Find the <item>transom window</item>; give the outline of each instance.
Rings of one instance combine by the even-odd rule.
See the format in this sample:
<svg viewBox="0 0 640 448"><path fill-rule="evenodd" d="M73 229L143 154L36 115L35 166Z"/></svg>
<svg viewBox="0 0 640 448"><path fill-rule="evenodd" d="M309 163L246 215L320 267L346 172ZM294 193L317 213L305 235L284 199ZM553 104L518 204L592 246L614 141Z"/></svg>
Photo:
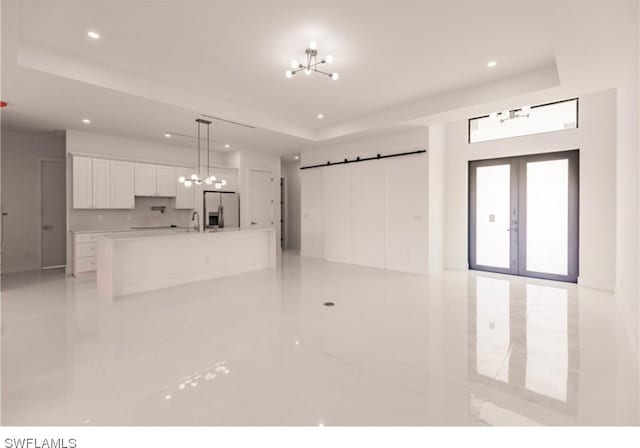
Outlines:
<svg viewBox="0 0 640 448"><path fill-rule="evenodd" d="M578 125L578 98L532 106L523 106L519 109L507 110L500 112L496 112L480 117L469 119L469 143L473 143L534 134L571 129L576 129Z"/></svg>

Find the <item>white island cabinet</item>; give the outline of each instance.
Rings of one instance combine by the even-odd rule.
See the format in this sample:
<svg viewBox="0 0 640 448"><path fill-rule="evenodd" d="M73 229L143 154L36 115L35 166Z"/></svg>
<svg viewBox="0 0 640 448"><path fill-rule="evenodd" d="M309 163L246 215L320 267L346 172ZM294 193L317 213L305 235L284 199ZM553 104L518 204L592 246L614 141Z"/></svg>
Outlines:
<svg viewBox="0 0 640 448"><path fill-rule="evenodd" d="M251 271L276 268L276 233L274 228L265 228L252 230L231 229L214 232L175 232L164 234L152 234L140 232L100 235L96 237L97 247L96 263L97 267L97 288L102 295L110 299L125 295Z"/></svg>

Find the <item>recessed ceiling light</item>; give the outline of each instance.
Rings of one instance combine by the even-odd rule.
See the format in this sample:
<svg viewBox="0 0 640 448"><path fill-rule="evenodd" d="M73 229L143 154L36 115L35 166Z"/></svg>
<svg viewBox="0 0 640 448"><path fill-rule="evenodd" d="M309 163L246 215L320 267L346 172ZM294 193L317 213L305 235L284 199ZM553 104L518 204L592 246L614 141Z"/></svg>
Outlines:
<svg viewBox="0 0 640 448"><path fill-rule="evenodd" d="M299 156L294 156L295 161L296 160L299 160Z"/></svg>
<svg viewBox="0 0 640 448"><path fill-rule="evenodd" d="M324 115L322 114L318 114L317 117L319 119L323 119L324 117Z"/></svg>
<svg viewBox="0 0 640 448"><path fill-rule="evenodd" d="M89 31L87 34L89 37L95 40L101 39L100 38L100 36L98 32L94 31Z"/></svg>
<svg viewBox="0 0 640 448"><path fill-rule="evenodd" d="M86 124L90 124L91 122L91 120L87 118L83 118L85 119L82 119L82 122Z"/></svg>
<svg viewBox="0 0 640 448"><path fill-rule="evenodd" d="M165 133L164 136L166 138L171 138L172 136L173 135L169 133Z"/></svg>
<svg viewBox="0 0 640 448"><path fill-rule="evenodd" d="M492 68L496 66L497 64L497 62L495 61L491 61L487 63L487 66L490 68Z"/></svg>
<svg viewBox="0 0 640 448"><path fill-rule="evenodd" d="M225 144L224 147L226 148L230 148L230 145L229 144Z"/></svg>

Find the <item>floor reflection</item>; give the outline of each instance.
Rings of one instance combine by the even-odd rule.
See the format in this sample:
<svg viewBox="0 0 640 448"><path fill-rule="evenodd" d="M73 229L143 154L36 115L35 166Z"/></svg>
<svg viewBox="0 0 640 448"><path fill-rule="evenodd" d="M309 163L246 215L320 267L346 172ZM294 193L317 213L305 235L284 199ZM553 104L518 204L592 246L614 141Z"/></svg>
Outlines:
<svg viewBox="0 0 640 448"><path fill-rule="evenodd" d="M533 424L540 423L522 413L521 401L529 402L566 416L576 416L578 407L579 353L578 303L576 297L570 297L568 287L542 285L535 283L520 284L505 278L478 275L470 278L468 309L469 341L469 375L473 384L491 387L475 389L469 398L469 413L488 423L494 418L505 419L516 424Z"/></svg>

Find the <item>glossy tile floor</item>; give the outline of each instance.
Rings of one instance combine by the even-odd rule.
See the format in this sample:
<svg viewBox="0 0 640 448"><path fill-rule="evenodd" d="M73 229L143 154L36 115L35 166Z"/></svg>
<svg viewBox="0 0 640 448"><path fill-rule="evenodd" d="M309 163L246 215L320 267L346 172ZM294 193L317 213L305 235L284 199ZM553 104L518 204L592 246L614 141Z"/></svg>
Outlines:
<svg viewBox="0 0 640 448"><path fill-rule="evenodd" d="M55 271L4 276L2 286L2 417L4 425L589 425L638 424L638 364L616 315L613 295L573 285L473 272L452 272L426 277L305 259L286 252L280 270L256 272L126 297L112 304L97 296L94 279L77 280ZM327 301L336 302L334 307L322 306Z"/></svg>

